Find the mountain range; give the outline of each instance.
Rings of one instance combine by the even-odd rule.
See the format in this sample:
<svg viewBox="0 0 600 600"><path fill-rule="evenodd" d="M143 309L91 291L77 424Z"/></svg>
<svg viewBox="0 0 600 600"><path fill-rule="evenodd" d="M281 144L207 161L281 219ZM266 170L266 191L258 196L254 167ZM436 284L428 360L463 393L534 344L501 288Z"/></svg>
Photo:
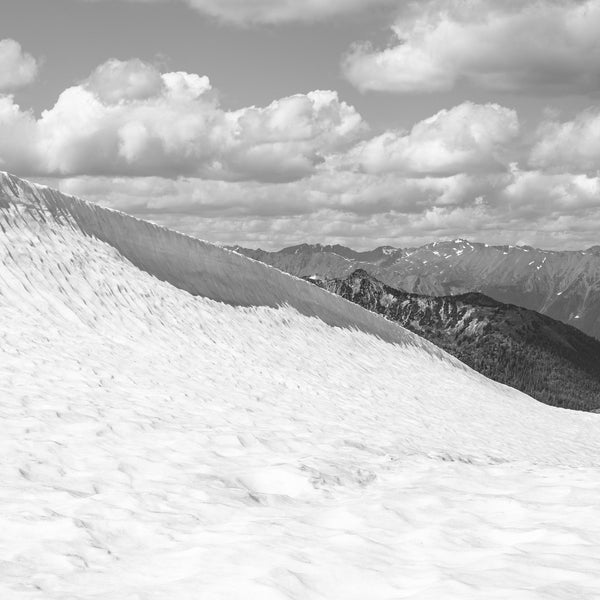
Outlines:
<svg viewBox="0 0 600 600"><path fill-rule="evenodd" d="M578 251L553 251L536 249L529 246L495 246L458 239L453 241L436 242L420 247L410 248L380 247L370 251L358 252L340 245L301 244L275 252L234 247L236 251L300 277L315 275L324 278L343 278L361 268L390 287L412 293L434 296L443 296L477 292L482 293L502 303L513 304L536 311L576 327L587 334L600 339L600 246Z"/></svg>
<svg viewBox="0 0 600 600"><path fill-rule="evenodd" d="M600 341L573 327L531 310L497 301L483 294L472 292L464 294L434 297L407 293L382 283L361 268L345 278L321 279L313 275L306 279L367 309L382 315L431 341L487 377L516 388L545 403L566 408L597 411L600 407Z"/></svg>

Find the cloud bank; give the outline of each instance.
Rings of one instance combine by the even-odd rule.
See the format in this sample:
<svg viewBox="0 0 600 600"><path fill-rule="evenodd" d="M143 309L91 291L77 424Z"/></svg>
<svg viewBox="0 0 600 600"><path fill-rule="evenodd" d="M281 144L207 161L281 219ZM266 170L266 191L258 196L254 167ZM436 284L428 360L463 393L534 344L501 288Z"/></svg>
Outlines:
<svg viewBox="0 0 600 600"><path fill-rule="evenodd" d="M82 83L65 90L51 109L44 111L39 119L21 110L12 97L0 98L0 137L23 140L27 150L8 142L2 146L1 164L39 175L88 175L171 176L192 175L209 179L276 181L294 180L309 175L328 153L344 149L366 131L366 125L354 108L339 100L336 92L320 90L279 99L264 107L247 107L234 111L225 111L220 106L207 77L183 72L160 73L155 67L139 60L121 61L113 59L101 65Z"/></svg>
<svg viewBox="0 0 600 600"><path fill-rule="evenodd" d="M0 95L0 169L43 180L66 191L213 241L273 248L302 241L338 242L361 248L383 244L415 244L441 238L468 237L490 242L566 247L593 245L600 227L600 177L598 173L600 118L596 110L586 110L570 120L559 121L555 116L542 117L536 128L523 131L516 109L495 103L463 102L417 122L406 130L372 131L357 110L332 91L317 90L273 100L267 105L224 110L207 76L183 72L164 72L144 61L111 59L95 68L86 79L62 92L53 106L38 116L20 108L12 94Z"/></svg>
<svg viewBox="0 0 600 600"><path fill-rule="evenodd" d="M389 47L378 49L366 42L357 44L344 59L343 67L346 78L359 89L404 93L446 91L462 85L504 92L566 93L596 91L600 85L600 0L508 0L502 3L491 0L427 0L408 4L392 25L394 40Z"/></svg>

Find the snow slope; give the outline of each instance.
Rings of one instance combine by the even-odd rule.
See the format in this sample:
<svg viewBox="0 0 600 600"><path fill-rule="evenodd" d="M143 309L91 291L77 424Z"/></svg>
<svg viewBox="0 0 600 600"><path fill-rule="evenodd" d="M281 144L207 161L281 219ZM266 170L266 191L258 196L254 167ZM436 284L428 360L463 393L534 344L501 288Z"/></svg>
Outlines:
<svg viewBox="0 0 600 600"><path fill-rule="evenodd" d="M536 312L515 305L503 304L487 296L477 293L443 296L427 296L412 294L390 287L370 275L362 268L344 278L322 279L315 275L307 278L313 283L399 324L431 341L485 376L520 390L549 405L581 410L600 412L600 341L571 326Z"/></svg>
<svg viewBox="0 0 600 600"><path fill-rule="evenodd" d="M518 392L487 380L403 329L322 290L230 252L0 174L0 598L15 599L356 599L591 599L600 597L600 416L549 408Z"/></svg>

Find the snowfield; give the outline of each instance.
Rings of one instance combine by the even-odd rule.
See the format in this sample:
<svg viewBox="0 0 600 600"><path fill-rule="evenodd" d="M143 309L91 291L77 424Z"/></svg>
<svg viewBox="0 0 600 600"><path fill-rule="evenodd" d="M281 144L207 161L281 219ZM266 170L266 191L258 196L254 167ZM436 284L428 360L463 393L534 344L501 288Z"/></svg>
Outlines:
<svg viewBox="0 0 600 600"><path fill-rule="evenodd" d="M404 329L320 289L234 253L0 173L0 599L108 600L289 599L394 600L405 599L597 600L600 596L600 415L551 408L484 378Z"/></svg>

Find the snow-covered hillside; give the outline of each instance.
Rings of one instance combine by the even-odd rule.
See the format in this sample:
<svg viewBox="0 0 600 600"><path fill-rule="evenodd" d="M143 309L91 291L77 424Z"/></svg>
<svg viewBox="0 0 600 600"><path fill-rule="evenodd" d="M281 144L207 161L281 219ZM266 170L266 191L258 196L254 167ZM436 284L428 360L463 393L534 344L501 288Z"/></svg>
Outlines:
<svg viewBox="0 0 600 600"><path fill-rule="evenodd" d="M333 295L236 254L0 174L0 598L15 599L345 599L593 599L600 593L600 416L551 408L480 376L403 329Z"/></svg>

